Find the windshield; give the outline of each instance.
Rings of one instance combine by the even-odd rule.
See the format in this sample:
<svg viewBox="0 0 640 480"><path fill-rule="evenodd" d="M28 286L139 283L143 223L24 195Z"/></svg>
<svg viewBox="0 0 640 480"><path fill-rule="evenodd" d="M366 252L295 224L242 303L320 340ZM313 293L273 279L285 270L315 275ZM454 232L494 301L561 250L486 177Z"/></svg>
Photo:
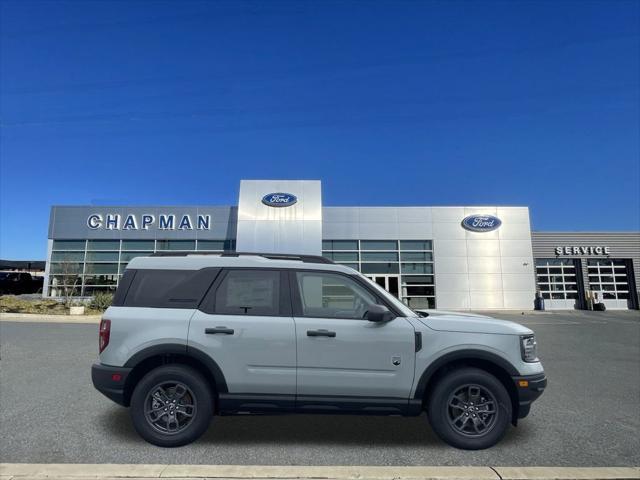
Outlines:
<svg viewBox="0 0 640 480"><path fill-rule="evenodd" d="M3 280L11 278L14 276L15 276L15 274L8 272L0 272L0 280Z"/></svg>
<svg viewBox="0 0 640 480"><path fill-rule="evenodd" d="M420 314L414 311L408 307L398 299L383 288L375 282L358 272L359 276L367 281L370 285L374 286L377 291L382 294L385 299L391 303L406 316L420 316Z"/></svg>

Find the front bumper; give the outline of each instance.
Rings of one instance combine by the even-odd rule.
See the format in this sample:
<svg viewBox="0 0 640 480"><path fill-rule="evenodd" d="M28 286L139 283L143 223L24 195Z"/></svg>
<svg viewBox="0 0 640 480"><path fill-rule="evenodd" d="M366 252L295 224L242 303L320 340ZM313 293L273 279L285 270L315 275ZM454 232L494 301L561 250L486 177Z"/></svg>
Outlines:
<svg viewBox="0 0 640 480"><path fill-rule="evenodd" d="M512 377L515 384L517 395L518 407L517 418L523 418L528 415L531 407L531 403L540 397L547 385L547 379L544 373L533 375Z"/></svg>
<svg viewBox="0 0 640 480"><path fill-rule="evenodd" d="M91 371L92 382L95 388L111 400L123 406L127 406L127 400L125 396L125 387L127 378L132 369L131 368L107 366L97 363L93 363Z"/></svg>

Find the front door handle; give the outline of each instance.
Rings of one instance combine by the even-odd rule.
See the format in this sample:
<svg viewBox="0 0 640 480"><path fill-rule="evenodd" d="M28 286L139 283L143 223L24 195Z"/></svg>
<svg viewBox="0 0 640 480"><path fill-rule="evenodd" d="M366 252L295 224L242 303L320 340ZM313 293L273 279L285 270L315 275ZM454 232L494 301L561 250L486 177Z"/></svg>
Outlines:
<svg viewBox="0 0 640 480"><path fill-rule="evenodd" d="M205 334L220 334L233 335L234 333L234 329L232 329L222 326L217 326L219 327L211 328L206 328L205 330Z"/></svg>
<svg viewBox="0 0 640 480"><path fill-rule="evenodd" d="M336 337L336 332L332 331L329 331L325 329L320 329L318 330L308 330L307 332L307 336L314 337L318 337L322 336L327 337Z"/></svg>

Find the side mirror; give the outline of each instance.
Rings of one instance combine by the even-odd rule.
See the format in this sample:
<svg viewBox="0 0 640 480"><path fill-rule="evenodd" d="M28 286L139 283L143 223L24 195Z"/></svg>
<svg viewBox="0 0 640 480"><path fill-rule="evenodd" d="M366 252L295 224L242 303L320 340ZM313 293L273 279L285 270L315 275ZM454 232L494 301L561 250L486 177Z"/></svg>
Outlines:
<svg viewBox="0 0 640 480"><path fill-rule="evenodd" d="M368 306L368 310L365 315L365 319L366 319L372 322L387 322L392 320L396 317L386 306L375 304Z"/></svg>

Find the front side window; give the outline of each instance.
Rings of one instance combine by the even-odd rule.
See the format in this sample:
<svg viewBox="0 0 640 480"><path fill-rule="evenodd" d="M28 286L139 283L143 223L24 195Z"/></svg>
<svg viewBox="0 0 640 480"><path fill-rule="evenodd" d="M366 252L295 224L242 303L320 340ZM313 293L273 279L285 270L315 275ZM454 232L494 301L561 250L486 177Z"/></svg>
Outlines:
<svg viewBox="0 0 640 480"><path fill-rule="evenodd" d="M370 305L377 303L375 296L355 281L345 276L330 273L316 272L297 272L296 274L302 307L302 315L309 317L355 319L363 319Z"/></svg>
<svg viewBox="0 0 640 480"><path fill-rule="evenodd" d="M227 273L216 292L215 299L215 314L222 314L271 316L276 316L280 314L279 304L280 292L280 272L265 270L232 270Z"/></svg>

